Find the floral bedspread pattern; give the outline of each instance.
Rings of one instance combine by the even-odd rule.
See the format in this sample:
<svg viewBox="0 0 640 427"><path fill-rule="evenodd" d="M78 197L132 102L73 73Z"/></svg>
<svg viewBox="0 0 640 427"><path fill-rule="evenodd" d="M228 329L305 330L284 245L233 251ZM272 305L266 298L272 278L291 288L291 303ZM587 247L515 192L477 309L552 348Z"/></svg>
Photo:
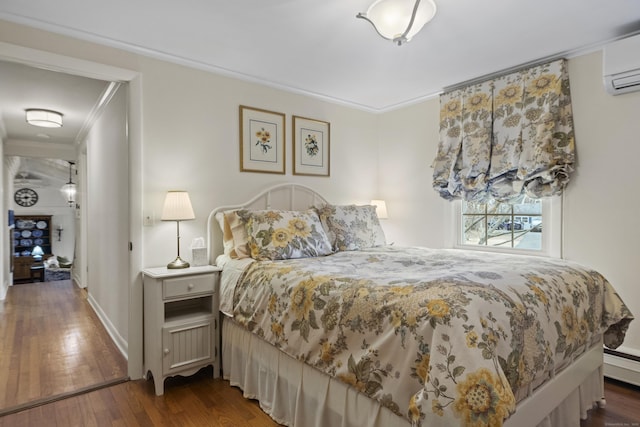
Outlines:
<svg viewBox="0 0 640 427"><path fill-rule="evenodd" d="M603 334L605 344L614 348L621 344L632 315L607 280L595 271L565 261L515 255L501 255L466 251L387 246L314 258L256 262L248 267L234 294L234 319L285 352L351 385L416 425L475 425L500 426L516 408L515 390L546 378L551 370L584 351L586 346Z"/></svg>

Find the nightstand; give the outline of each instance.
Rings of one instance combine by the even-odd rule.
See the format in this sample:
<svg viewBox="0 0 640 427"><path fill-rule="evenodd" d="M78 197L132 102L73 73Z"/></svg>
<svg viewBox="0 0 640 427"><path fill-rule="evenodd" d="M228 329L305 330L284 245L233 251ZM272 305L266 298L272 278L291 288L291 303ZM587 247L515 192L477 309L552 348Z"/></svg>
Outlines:
<svg viewBox="0 0 640 427"><path fill-rule="evenodd" d="M220 372L218 312L219 300L218 289L220 268L213 266L202 266L182 269L148 268L143 270L144 298L144 372L147 379L149 371L153 375L156 395L162 395L164 391L164 380L168 377L176 375L186 376L194 374L203 367L212 365L214 378L218 377Z"/></svg>

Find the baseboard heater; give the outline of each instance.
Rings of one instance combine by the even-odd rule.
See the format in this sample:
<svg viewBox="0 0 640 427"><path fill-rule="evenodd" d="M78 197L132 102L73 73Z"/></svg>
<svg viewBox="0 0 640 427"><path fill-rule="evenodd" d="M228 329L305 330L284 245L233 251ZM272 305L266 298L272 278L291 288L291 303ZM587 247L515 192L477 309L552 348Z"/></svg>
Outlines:
<svg viewBox="0 0 640 427"><path fill-rule="evenodd" d="M604 376L635 385L640 387L640 356L620 351L604 348Z"/></svg>
<svg viewBox="0 0 640 427"><path fill-rule="evenodd" d="M622 352L605 348L603 353L613 355L621 358L631 360L636 362L640 362L640 356L637 356Z"/></svg>

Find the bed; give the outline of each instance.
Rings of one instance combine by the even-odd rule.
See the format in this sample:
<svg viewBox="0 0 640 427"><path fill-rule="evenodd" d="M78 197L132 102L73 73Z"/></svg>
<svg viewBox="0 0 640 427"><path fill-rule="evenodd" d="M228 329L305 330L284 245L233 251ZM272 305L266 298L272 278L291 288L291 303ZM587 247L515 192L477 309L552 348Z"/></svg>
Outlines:
<svg viewBox="0 0 640 427"><path fill-rule="evenodd" d="M261 408L279 423L291 426L443 426L448 425L577 426L596 402L603 404L603 345L618 347L633 316L603 276L578 264L546 258L387 245L371 206L334 206L309 187L297 184L284 184L267 189L246 203L213 209L208 220L209 259L222 267L220 298L223 377L242 389L245 397L259 400Z"/></svg>

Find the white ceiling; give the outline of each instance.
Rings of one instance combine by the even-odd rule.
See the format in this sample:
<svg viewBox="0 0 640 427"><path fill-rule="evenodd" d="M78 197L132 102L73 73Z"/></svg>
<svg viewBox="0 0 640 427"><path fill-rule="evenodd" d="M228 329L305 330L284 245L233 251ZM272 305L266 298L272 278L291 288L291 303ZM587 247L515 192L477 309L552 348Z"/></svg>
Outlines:
<svg viewBox="0 0 640 427"><path fill-rule="evenodd" d="M102 81L35 68L21 64L0 61L0 128L3 132L3 139L10 143L27 144L43 147L47 145L73 146L81 132L86 129L98 102L109 83ZM22 157L16 175L17 179L14 183L17 187L24 186L36 187L59 186L68 181L68 164L65 160L30 157L26 158ZM25 111L29 108L41 108L63 112L63 126L59 128L45 128L29 125L25 119Z"/></svg>
<svg viewBox="0 0 640 427"><path fill-rule="evenodd" d="M84 0L1 0L0 18L107 45L269 85L374 112L386 111L436 95L445 87L544 58L581 53L600 47L607 42L640 31L640 0L539 0L535 1L475 0L436 0L438 13L410 43L398 46L379 37L368 22L355 18L357 13L365 11L373 0L114 0L107 1ZM0 64L0 110L6 133L14 137L34 137L34 129L23 123L24 108L41 106L65 113L65 127L46 131L53 140L69 143L74 140L106 83L33 69L26 70L15 64Z"/></svg>
<svg viewBox="0 0 640 427"><path fill-rule="evenodd" d="M84 125L88 115L94 108L108 85L107 82L56 72L49 71L20 64L0 61L0 118L6 130L8 139L14 139L52 143L73 144L78 134ZM30 125L25 121L25 110L30 108L40 108L57 111L63 113L63 126L59 128L43 128Z"/></svg>

